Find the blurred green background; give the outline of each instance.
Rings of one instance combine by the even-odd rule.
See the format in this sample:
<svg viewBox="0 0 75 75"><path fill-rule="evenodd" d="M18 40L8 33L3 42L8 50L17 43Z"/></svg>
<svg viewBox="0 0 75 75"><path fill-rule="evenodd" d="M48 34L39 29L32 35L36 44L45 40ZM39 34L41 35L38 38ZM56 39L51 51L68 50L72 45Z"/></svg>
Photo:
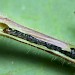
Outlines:
<svg viewBox="0 0 75 75"><path fill-rule="evenodd" d="M0 0L0 15L4 15L18 23L30 28L48 35L58 39L69 43L75 45L75 0ZM60 59L62 58L57 57L35 48L18 42L11 39L0 36L0 75L75 75L75 65L72 65L67 62L67 63L63 60Z"/></svg>

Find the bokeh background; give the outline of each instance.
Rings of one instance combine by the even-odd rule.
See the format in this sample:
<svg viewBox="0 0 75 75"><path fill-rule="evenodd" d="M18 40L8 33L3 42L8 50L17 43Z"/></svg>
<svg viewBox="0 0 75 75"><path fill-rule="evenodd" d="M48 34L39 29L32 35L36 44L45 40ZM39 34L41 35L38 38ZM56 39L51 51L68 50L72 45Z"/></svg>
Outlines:
<svg viewBox="0 0 75 75"><path fill-rule="evenodd" d="M0 15L6 16L7 17L13 20L18 23L30 28L48 35L53 37L71 44L75 45L75 0L0 0ZM63 60L61 60L61 58L54 56L45 52L35 48L27 45L25 44L20 43L11 39L0 36L0 75L75 75L75 65L73 65L70 63Z"/></svg>

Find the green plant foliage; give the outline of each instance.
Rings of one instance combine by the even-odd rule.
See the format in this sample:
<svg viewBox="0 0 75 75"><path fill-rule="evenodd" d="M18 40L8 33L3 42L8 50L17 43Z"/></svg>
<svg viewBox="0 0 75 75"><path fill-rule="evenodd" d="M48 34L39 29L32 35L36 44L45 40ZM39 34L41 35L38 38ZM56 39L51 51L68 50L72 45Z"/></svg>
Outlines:
<svg viewBox="0 0 75 75"><path fill-rule="evenodd" d="M1 15L4 15L18 23L30 28L48 35L58 39L75 45L75 0L0 0L0 11ZM2 37L0 35L0 75L75 75L75 66L71 66L71 65L67 63L69 62L65 63L63 62L65 61L60 61L60 58L58 58L50 54L46 53L45 52L35 48L18 42L8 38Z"/></svg>

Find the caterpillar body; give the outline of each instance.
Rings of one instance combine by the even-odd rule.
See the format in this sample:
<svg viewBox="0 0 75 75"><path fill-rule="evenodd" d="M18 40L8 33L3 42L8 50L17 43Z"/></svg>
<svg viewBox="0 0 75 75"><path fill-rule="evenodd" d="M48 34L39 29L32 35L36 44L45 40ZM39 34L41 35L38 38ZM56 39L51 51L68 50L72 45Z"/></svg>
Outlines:
<svg viewBox="0 0 75 75"><path fill-rule="evenodd" d="M5 36L13 39L23 43L28 44L35 47L40 48L40 49L52 54L53 54L60 57L65 59L66 60L71 61L69 62L75 63L75 47L69 44L56 39L41 33L36 31L23 26L12 21L7 18L0 17L0 34L1 36Z"/></svg>

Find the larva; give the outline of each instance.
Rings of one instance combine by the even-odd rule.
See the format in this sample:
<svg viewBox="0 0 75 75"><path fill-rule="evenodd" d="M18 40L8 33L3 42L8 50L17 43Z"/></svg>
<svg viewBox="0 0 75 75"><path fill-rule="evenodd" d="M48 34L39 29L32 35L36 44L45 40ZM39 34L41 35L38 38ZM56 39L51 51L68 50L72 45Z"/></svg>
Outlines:
<svg viewBox="0 0 75 75"><path fill-rule="evenodd" d="M38 39L32 36L21 32L17 30L14 30L10 28L7 28L3 30L5 33L18 37L28 41L32 43L39 44L37 45L42 45L48 48L49 49L58 51L74 59L75 59L75 49L73 48L71 48L71 52L65 51L67 50L62 50L62 48L54 45L46 42Z"/></svg>
<svg viewBox="0 0 75 75"><path fill-rule="evenodd" d="M72 46L71 48L70 44L60 41L51 37L46 35L33 30L18 24L6 18L0 17L0 35L12 38L13 39L14 39L23 43L25 43L35 47L40 48L40 49L53 54L61 57L64 58L64 59L69 61L75 63L75 48Z"/></svg>

